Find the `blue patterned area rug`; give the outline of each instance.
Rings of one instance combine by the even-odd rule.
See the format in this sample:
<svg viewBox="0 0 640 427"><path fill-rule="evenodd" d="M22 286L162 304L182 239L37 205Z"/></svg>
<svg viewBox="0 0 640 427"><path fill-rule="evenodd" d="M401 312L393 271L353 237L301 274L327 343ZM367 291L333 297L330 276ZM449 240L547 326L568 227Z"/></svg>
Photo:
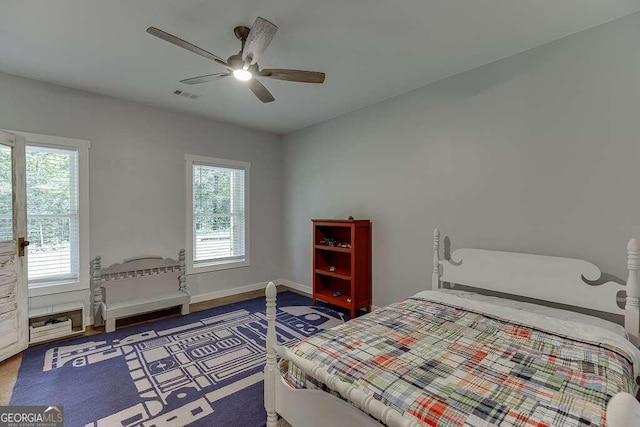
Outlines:
<svg viewBox="0 0 640 427"><path fill-rule="evenodd" d="M11 405L63 405L67 427L86 426L263 426L267 422L263 404L263 369L265 362L266 321L264 297L177 317L120 329L113 333L96 335L32 348L25 352L11 401ZM349 315L320 305L312 308L310 299L291 292L278 294L278 313L277 334L279 343L291 343L344 322Z"/></svg>

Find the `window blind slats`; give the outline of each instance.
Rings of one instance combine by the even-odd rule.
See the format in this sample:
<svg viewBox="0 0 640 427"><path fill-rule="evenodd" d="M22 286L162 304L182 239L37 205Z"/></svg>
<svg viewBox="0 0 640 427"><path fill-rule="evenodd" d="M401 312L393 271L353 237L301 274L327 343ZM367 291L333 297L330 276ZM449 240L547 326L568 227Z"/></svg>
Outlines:
<svg viewBox="0 0 640 427"><path fill-rule="evenodd" d="M30 242L28 254L28 276L30 284L68 280L78 280L79 270L78 188L78 153L76 149L27 145L26 150L27 182L27 237Z"/></svg>
<svg viewBox="0 0 640 427"><path fill-rule="evenodd" d="M245 256L245 170L201 164L193 164L193 255L194 265L210 262L242 260Z"/></svg>

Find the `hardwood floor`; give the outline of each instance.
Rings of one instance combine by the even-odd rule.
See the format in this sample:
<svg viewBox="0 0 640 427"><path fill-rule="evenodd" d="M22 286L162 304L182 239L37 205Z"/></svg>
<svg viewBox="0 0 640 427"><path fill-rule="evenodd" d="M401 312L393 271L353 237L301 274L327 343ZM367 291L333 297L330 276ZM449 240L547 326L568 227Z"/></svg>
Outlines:
<svg viewBox="0 0 640 427"><path fill-rule="evenodd" d="M9 404L22 359L22 352L0 363L0 406L4 406ZM242 301L264 296L264 289L198 303L190 304L190 311L195 312L230 304ZM180 315L180 307L132 317L118 321L116 327L118 328L178 316ZM104 327L96 327L88 326L83 336L89 336L102 333L104 332ZM278 286L278 293L287 290L307 296L308 295L284 286Z"/></svg>
<svg viewBox="0 0 640 427"><path fill-rule="evenodd" d="M10 400L17 377L19 368L22 360L22 352L0 363L0 406L8 405Z"/></svg>

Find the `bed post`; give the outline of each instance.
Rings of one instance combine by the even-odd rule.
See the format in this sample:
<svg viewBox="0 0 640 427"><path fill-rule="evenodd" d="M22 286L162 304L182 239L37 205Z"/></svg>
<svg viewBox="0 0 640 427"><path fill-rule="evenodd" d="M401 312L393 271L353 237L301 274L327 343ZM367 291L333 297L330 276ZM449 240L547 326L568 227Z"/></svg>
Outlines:
<svg viewBox="0 0 640 427"><path fill-rule="evenodd" d="M440 231L436 228L433 233L433 251L432 285L431 290L436 290L440 288L440 261L439 257L440 235Z"/></svg>
<svg viewBox="0 0 640 427"><path fill-rule="evenodd" d="M92 295L92 302L93 324L95 326L100 326L104 324L104 321L102 317L101 306L102 300L101 277L101 256L96 256L90 263L90 288Z"/></svg>
<svg viewBox="0 0 640 427"><path fill-rule="evenodd" d="M276 357L274 346L277 342L276 337L276 302L277 288L273 282L269 282L265 290L266 302L267 336L266 340L267 352L265 369L264 390L264 403L267 414L267 427L277 427L277 417L275 399L276 376L278 372Z"/></svg>
<svg viewBox="0 0 640 427"><path fill-rule="evenodd" d="M628 244L627 249L628 256L627 263L628 273L629 271L626 287L625 324L625 328L630 336L630 340L637 345L640 343L639 333L640 335L640 286L637 273L640 266L640 242L636 239L631 239Z"/></svg>

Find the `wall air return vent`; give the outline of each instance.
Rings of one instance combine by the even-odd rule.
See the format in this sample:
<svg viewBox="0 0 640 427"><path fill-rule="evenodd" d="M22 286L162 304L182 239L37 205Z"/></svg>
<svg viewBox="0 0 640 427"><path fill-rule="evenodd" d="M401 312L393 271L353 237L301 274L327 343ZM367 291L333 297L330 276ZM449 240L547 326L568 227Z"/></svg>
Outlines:
<svg viewBox="0 0 640 427"><path fill-rule="evenodd" d="M183 97L189 99L197 99L201 96L200 95L188 92L178 89L174 89L172 93L175 95Z"/></svg>

